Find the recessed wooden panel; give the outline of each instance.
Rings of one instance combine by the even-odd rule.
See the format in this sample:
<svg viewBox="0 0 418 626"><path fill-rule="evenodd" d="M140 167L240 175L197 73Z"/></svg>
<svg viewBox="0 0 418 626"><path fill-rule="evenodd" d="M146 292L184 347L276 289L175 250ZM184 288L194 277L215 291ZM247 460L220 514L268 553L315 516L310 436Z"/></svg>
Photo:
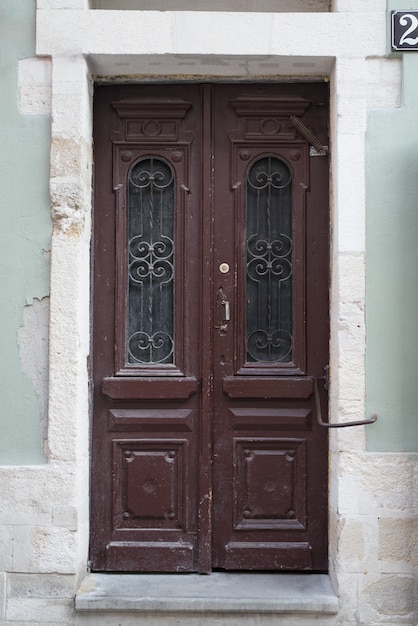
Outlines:
<svg viewBox="0 0 418 626"><path fill-rule="evenodd" d="M109 429L113 431L151 431L155 432L174 431L192 431L193 423L193 411L189 409L171 409L157 408L155 409L110 409L108 415Z"/></svg>
<svg viewBox="0 0 418 626"><path fill-rule="evenodd" d="M164 399L186 399L195 394L198 388L198 384L196 379L192 377L182 377L180 378L167 376L166 378L160 377L116 377L112 377L103 378L102 389L103 393L110 398L115 399L143 400Z"/></svg>
<svg viewBox="0 0 418 626"><path fill-rule="evenodd" d="M307 570L312 569L312 550L309 542L266 542L258 545L253 543L241 542L231 542L226 545L225 554L225 565L227 569L241 569L245 568L245 564L251 562L251 567L246 569L261 570L284 570L288 569Z"/></svg>
<svg viewBox="0 0 418 626"><path fill-rule="evenodd" d="M195 568L195 557L193 544L184 541L176 543L174 542L152 541L144 542L112 541L106 547L105 558L106 568L110 571L153 572L164 572L168 571L183 572L189 572ZM156 551L160 557L156 558Z"/></svg>
<svg viewBox="0 0 418 626"><path fill-rule="evenodd" d="M144 440L114 441L114 495L115 509L114 516L116 528L184 528L186 513L185 488L187 469L186 451L187 441L183 440Z"/></svg>
<svg viewBox="0 0 418 626"><path fill-rule="evenodd" d="M304 439L265 438L255 439L246 438L234 440L234 455L236 498L234 513L235 529L251 529L304 528L306 511L305 493L306 475L306 452Z"/></svg>
<svg viewBox="0 0 418 626"><path fill-rule="evenodd" d="M252 430L256 431L289 429L294 430L306 429L311 427L311 415L312 413L310 409L287 409L275 408L269 409L259 407L255 408L251 408L229 409L232 416L232 426L234 430Z"/></svg>
<svg viewBox="0 0 418 626"><path fill-rule="evenodd" d="M232 399L245 398L283 399L290 398L309 398L313 393L313 379L309 377L294 377L292 376L279 378L267 377L232 376L223 378L223 392Z"/></svg>

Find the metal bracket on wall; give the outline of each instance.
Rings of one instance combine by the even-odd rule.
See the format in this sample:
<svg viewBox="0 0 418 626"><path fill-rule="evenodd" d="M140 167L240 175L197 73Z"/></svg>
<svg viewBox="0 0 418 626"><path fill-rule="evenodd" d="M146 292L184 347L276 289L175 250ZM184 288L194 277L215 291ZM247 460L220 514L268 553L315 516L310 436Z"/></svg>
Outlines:
<svg viewBox="0 0 418 626"><path fill-rule="evenodd" d="M314 392L316 409L317 421L319 425L328 428L341 428L355 426L365 425L374 423L377 419L377 414L372 414L371 418L363 420L353 421L348 422L334 423L324 422L322 418L321 404L319 394L318 385L318 381L316 377L314 380ZM324 389L328 389L329 381L329 366L324 367L325 373L324 377L320 378L324 381Z"/></svg>
<svg viewBox="0 0 418 626"><path fill-rule="evenodd" d="M327 154L327 146L323 146L316 136L306 127L300 119L295 116L291 115L289 120L296 130L311 144L311 146L315 149L315 156L321 156ZM311 156L314 155L312 152Z"/></svg>

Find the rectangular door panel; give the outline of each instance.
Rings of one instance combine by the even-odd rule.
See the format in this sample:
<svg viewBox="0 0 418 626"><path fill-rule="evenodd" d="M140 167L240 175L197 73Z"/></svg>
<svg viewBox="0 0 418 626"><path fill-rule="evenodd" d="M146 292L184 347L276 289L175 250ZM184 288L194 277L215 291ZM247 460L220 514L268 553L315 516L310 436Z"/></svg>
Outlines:
<svg viewBox="0 0 418 626"><path fill-rule="evenodd" d="M234 438L233 448L235 473L233 490L234 498L234 529L244 531L306 529L306 439L298 439L245 437L247 438Z"/></svg>
<svg viewBox="0 0 418 626"><path fill-rule="evenodd" d="M187 439L144 439L113 440L113 458L114 478L113 482L114 500L113 522L115 531L122 530L146 528L187 531L187 493L185 489L188 479Z"/></svg>
<svg viewBox="0 0 418 626"><path fill-rule="evenodd" d="M229 570L278 570L287 569L286 564L291 559L293 569L298 571L305 570L312 570L311 546L306 542L270 542L260 543L255 546L253 542L248 543L242 542L231 542L226 545L225 556L225 568Z"/></svg>
<svg viewBox="0 0 418 626"><path fill-rule="evenodd" d="M162 433L174 431L181 431L192 432L195 427L194 423L196 419L193 415L193 411L189 409L159 409L151 408L149 409L110 409L108 415L108 424L109 430L115 431L142 432L151 432Z"/></svg>

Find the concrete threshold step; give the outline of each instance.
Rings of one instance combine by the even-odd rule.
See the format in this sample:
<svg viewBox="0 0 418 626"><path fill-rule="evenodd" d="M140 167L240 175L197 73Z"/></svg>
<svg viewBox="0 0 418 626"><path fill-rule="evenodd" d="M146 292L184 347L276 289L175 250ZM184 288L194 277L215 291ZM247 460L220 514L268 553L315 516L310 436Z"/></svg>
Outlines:
<svg viewBox="0 0 418 626"><path fill-rule="evenodd" d="M262 613L277 614L314 614L329 615L336 614L338 610L338 600L327 575L317 574L246 573L213 573L209 575L184 574L88 574L76 594L75 607L78 612L101 611L157 614L162 613L185 614L189 613L236 614Z"/></svg>

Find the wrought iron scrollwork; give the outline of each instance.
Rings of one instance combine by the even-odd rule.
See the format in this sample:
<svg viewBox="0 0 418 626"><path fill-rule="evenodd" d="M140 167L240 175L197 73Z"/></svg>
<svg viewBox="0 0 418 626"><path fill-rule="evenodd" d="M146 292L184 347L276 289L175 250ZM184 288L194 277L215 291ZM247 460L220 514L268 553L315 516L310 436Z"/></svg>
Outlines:
<svg viewBox="0 0 418 626"><path fill-rule="evenodd" d="M154 243L146 242L142 241L141 237L135 237L129 242L130 258L132 259L129 265L129 276L132 281L141 284L148 278L153 277L153 279L162 283L169 283L173 278L174 268L172 263L174 246L172 240L167 237L162 236L162 240Z"/></svg>
<svg viewBox="0 0 418 626"><path fill-rule="evenodd" d="M139 331L129 336L128 347L129 355L134 362L143 363L161 363L168 362L173 352L173 341L172 337L165 333L157 332L151 336L144 332Z"/></svg>
<svg viewBox="0 0 418 626"><path fill-rule="evenodd" d="M170 165L161 159L150 156L135 163L129 173L128 199L129 209L128 232L128 323L127 355L128 363L150 364L173 363L174 355L174 344L173 331L174 321L173 298L174 266L174 175Z"/></svg>
<svg viewBox="0 0 418 626"><path fill-rule="evenodd" d="M282 234L280 238L270 243L266 240L258 239L258 235L251 236L247 242L248 261L247 270L248 274L253 280L257 280L261 276L268 274L270 272L281 281L287 280L290 276L292 272L292 265L290 259L292 248L292 242L290 238Z"/></svg>
<svg viewBox="0 0 418 626"><path fill-rule="evenodd" d="M292 179L290 170L284 162L273 156L259 158L251 167L247 179L247 313L246 317L247 333L247 361L252 362L262 361L275 362L289 362L292 358Z"/></svg>

